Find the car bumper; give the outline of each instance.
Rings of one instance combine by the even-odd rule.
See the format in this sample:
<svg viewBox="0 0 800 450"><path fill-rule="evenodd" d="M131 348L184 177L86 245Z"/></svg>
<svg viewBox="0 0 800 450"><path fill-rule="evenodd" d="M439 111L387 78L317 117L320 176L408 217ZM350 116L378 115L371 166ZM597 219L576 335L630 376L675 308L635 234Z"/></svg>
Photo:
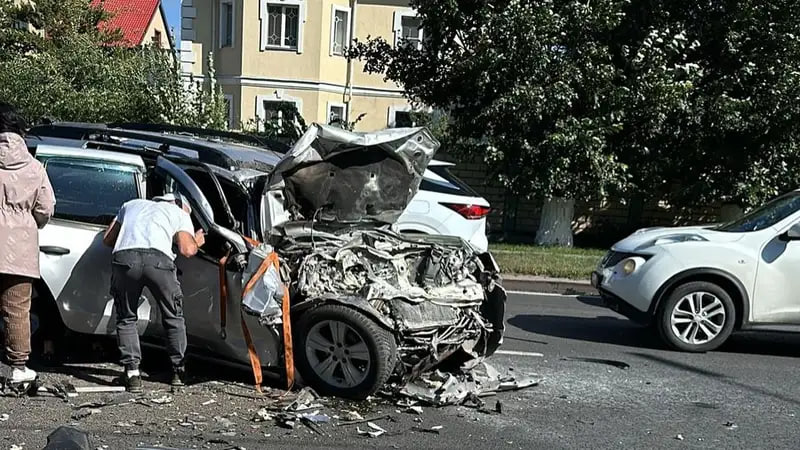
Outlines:
<svg viewBox="0 0 800 450"><path fill-rule="evenodd" d="M598 290L604 306L618 313L639 324L647 326L652 322L652 315L647 311L642 311L638 309L630 303L622 298L612 293L603 287L603 275L596 271L591 274L591 284Z"/></svg>

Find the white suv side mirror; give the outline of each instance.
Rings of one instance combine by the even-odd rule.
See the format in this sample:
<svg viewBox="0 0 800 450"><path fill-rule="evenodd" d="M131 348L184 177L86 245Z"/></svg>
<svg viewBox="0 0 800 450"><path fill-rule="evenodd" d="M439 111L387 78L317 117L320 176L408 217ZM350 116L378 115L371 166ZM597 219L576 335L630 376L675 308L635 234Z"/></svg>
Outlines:
<svg viewBox="0 0 800 450"><path fill-rule="evenodd" d="M781 240L787 242L792 241L796 241L800 240L800 223L796 223L788 230L779 236Z"/></svg>

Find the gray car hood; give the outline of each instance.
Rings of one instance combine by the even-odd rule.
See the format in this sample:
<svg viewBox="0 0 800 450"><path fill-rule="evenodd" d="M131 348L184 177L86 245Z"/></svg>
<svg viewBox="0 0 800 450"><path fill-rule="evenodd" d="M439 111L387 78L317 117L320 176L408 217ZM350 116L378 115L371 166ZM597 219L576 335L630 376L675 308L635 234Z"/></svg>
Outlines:
<svg viewBox="0 0 800 450"><path fill-rule="evenodd" d="M367 133L358 133L314 123L277 165L270 176L269 189L283 189L286 207L295 220L314 220L349 224L370 222L395 223L416 193L424 173L440 144L426 128L399 128Z"/></svg>

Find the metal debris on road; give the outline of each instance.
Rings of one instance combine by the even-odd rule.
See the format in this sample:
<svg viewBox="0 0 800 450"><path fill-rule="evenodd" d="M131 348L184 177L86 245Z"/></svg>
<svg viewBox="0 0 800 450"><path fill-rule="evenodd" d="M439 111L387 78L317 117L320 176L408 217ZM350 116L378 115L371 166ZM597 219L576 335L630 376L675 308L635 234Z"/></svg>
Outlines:
<svg viewBox="0 0 800 450"><path fill-rule="evenodd" d="M357 434L364 436L368 436L372 438L378 437L386 433L386 430L375 424L371 422L367 422L368 430L363 430L359 427L357 427Z"/></svg>
<svg viewBox="0 0 800 450"><path fill-rule="evenodd" d="M678 434L675 438L676 440L683 441L685 439L683 435L682 434Z"/></svg>
<svg viewBox="0 0 800 450"><path fill-rule="evenodd" d="M84 408L86 409L81 409L75 412L71 416L73 420L81 420L88 417L92 415L99 414L102 410L95 408Z"/></svg>
<svg viewBox="0 0 800 450"><path fill-rule="evenodd" d="M729 421L724 424L724 426L729 430L734 430L738 428L738 425L733 422Z"/></svg>
<svg viewBox="0 0 800 450"><path fill-rule="evenodd" d="M216 400L212 399L202 403L202 406L208 406L212 404L216 403Z"/></svg>
<svg viewBox="0 0 800 450"><path fill-rule="evenodd" d="M150 399L151 402L159 405L168 404L173 402L173 398L171 396L165 395L163 396L158 398L152 399Z"/></svg>
<svg viewBox="0 0 800 450"><path fill-rule="evenodd" d="M355 411L345 411L342 416L341 419L351 422L355 422L364 420L364 417L362 415Z"/></svg>
<svg viewBox="0 0 800 450"><path fill-rule="evenodd" d="M560 358L564 361L588 362L592 363L603 364L615 367L624 370L630 368L630 365L624 362L620 361L604 359L581 357L567 357L563 358Z"/></svg>
<svg viewBox="0 0 800 450"><path fill-rule="evenodd" d="M411 413L419 415L423 414L423 408L420 406L410 406L404 411L407 413Z"/></svg>
<svg viewBox="0 0 800 450"><path fill-rule="evenodd" d="M273 420L273 416L266 408L262 408L257 411L255 416L251 419L251 421L256 422L265 422Z"/></svg>
<svg viewBox="0 0 800 450"><path fill-rule="evenodd" d="M519 378L511 376L501 377L495 368L485 362L480 362L469 368L464 368L454 373L443 372L438 370L430 373L423 373L400 388L397 393L433 406L461 405L466 402L477 403L475 397L491 395L498 392L517 390L538 385L540 380L532 377Z"/></svg>
<svg viewBox="0 0 800 450"><path fill-rule="evenodd" d="M343 426L359 424L374 422L381 420L394 420L392 416L387 414L387 415L380 416L357 420L345 422L341 422L336 425L338 426Z"/></svg>
<svg viewBox="0 0 800 450"><path fill-rule="evenodd" d="M0 414L0 422L4 422L9 420L10 417L9 414Z"/></svg>
<svg viewBox="0 0 800 450"><path fill-rule="evenodd" d="M440 433L443 428L444 427L440 425L438 426L434 426L430 428L415 427L414 430L417 431L427 433L436 434L440 434Z"/></svg>
<svg viewBox="0 0 800 450"><path fill-rule="evenodd" d="M235 422L227 418L218 416L214 416L214 421L218 423L221 426L226 429L235 427Z"/></svg>

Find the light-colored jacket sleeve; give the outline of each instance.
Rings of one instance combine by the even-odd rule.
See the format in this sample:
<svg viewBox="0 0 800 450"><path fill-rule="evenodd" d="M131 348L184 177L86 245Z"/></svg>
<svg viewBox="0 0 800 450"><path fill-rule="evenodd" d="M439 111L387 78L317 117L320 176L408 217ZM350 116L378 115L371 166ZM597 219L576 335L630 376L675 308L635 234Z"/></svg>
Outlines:
<svg viewBox="0 0 800 450"><path fill-rule="evenodd" d="M42 181L39 186L37 192L35 204L32 213L37 225L39 229L43 228L54 214L55 200L53 189L46 172L43 168L42 170Z"/></svg>

